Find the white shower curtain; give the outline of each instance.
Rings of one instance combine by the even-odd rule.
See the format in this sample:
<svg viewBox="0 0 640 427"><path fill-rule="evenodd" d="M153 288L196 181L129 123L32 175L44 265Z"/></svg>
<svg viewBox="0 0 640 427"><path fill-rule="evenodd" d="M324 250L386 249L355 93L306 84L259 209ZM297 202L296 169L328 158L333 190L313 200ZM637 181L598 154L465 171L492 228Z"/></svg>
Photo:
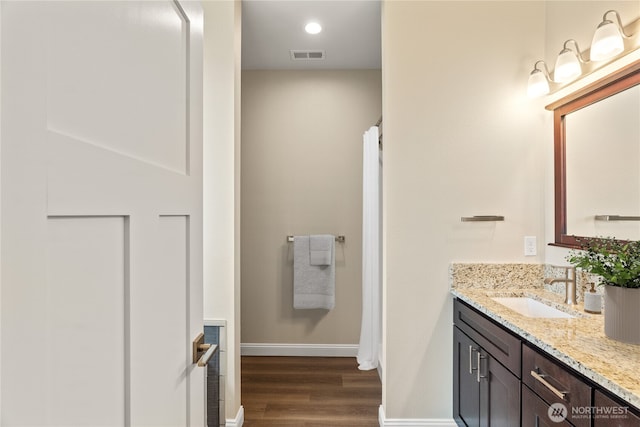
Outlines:
<svg viewBox="0 0 640 427"><path fill-rule="evenodd" d="M363 298L361 334L357 359L360 370L369 370L377 368L379 359L379 347L381 340L381 250L380 216L381 210L380 183L381 171L378 127L374 126L363 134L363 215L362 294Z"/></svg>

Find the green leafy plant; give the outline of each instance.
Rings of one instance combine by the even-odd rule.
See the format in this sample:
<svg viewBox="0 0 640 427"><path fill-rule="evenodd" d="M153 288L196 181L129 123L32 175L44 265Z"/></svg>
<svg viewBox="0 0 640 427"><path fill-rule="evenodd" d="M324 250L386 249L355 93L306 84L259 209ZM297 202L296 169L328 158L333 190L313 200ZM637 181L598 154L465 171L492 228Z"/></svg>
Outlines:
<svg viewBox="0 0 640 427"><path fill-rule="evenodd" d="M620 241L610 237L597 237L593 238L579 238L580 250L572 250L567 257L567 261L586 272L601 276L603 280L601 284L629 288L640 288L640 241Z"/></svg>

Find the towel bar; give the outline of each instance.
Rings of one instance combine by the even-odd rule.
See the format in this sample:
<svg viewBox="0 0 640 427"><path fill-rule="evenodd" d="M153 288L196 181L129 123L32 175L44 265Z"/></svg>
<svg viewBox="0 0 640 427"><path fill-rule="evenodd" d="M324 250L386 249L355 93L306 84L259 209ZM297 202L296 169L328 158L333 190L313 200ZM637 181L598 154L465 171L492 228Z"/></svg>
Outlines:
<svg viewBox="0 0 640 427"><path fill-rule="evenodd" d="M631 216L611 215L595 215L595 220L600 221L640 221L640 216Z"/></svg>
<svg viewBox="0 0 640 427"><path fill-rule="evenodd" d="M335 237L336 242L340 243L344 243L346 239L344 235L339 235ZM287 238L287 242L293 242L294 240L294 236L292 235L288 235Z"/></svg>
<svg viewBox="0 0 640 427"><path fill-rule="evenodd" d="M462 222L475 222L496 221L504 221L504 216L492 215L479 215L481 216L463 217L461 219Z"/></svg>

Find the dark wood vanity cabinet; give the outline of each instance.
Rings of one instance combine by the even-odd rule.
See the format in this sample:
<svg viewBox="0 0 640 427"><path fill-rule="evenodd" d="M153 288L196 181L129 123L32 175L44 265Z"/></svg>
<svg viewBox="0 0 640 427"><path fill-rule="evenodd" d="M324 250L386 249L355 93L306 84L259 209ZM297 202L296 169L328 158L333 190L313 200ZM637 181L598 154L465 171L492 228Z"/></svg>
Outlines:
<svg viewBox="0 0 640 427"><path fill-rule="evenodd" d="M519 379L505 368L501 364L474 341L457 328L454 328L455 361L454 378L456 392L454 398L454 405L456 412L456 420L459 425L472 426L497 426L512 427L519 424L520 408Z"/></svg>
<svg viewBox="0 0 640 427"><path fill-rule="evenodd" d="M520 341L511 334L466 306L456 301L455 307L454 348L454 418L460 426L481 426L512 427L520 424L520 380L517 375L520 370ZM503 365L518 367L515 373Z"/></svg>
<svg viewBox="0 0 640 427"><path fill-rule="evenodd" d="M572 425L565 420L558 422L551 421L549 417L549 411L550 405L530 390L526 385L522 384L522 427L569 427Z"/></svg>
<svg viewBox="0 0 640 427"><path fill-rule="evenodd" d="M454 418L459 426L525 427L560 426L591 427L640 427L640 413L617 398L613 398L581 375L507 330L486 316L458 299L454 299L454 364L453 368L454 390L453 402ZM550 413L562 407L564 419L551 420ZM603 411L600 415L588 411Z"/></svg>
<svg viewBox="0 0 640 427"><path fill-rule="evenodd" d="M623 403L609 397L599 390L594 391L594 402L593 427L640 427L640 415Z"/></svg>
<svg viewBox="0 0 640 427"><path fill-rule="evenodd" d="M511 427L518 425L520 418L520 380L512 373L504 367L494 358L487 352L484 361L487 367L481 370L481 388L480 395L481 399L480 408L480 414L481 426L498 426Z"/></svg>
<svg viewBox="0 0 640 427"><path fill-rule="evenodd" d="M458 328L454 327L454 384L456 385L454 395L454 407L458 425L475 426L480 426L480 383L477 376L477 358L479 345L459 330Z"/></svg>
<svg viewBox="0 0 640 427"><path fill-rule="evenodd" d="M545 355L527 345L523 345L522 354L522 383L549 405L560 403L567 409L566 417L575 427L590 427L591 423L590 417L586 416L583 408L591 407L591 398L592 388L574 374ZM523 400L522 404L523 408L530 402Z"/></svg>

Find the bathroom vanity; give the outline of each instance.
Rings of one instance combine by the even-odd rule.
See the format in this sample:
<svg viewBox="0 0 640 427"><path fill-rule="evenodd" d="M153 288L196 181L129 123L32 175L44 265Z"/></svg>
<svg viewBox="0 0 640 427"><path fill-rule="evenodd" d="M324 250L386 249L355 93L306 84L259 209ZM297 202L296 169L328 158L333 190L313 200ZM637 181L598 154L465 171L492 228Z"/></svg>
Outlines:
<svg viewBox="0 0 640 427"><path fill-rule="evenodd" d="M566 311L576 316L571 318L535 318L527 317L495 301L494 297L507 295L504 291L480 289L451 289L454 296L454 322L453 331L454 353L454 417L459 426L575 426L579 427L640 426L640 347L610 340L604 336L601 316L581 313L578 309ZM558 294L528 288L519 294L555 304L561 308ZM510 290L509 295L518 294Z"/></svg>

